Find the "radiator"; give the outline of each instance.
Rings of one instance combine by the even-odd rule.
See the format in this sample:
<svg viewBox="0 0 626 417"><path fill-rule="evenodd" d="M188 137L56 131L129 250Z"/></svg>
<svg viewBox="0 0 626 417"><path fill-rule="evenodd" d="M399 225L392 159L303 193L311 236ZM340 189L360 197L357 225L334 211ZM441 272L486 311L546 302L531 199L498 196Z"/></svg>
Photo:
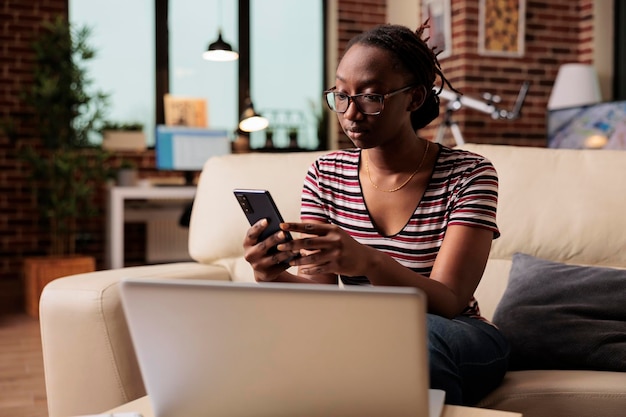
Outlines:
<svg viewBox="0 0 626 417"><path fill-rule="evenodd" d="M182 261L191 260L188 250L188 228L182 227L178 224L178 217L165 219L161 218L148 220L146 227L146 263L158 263Z"/></svg>

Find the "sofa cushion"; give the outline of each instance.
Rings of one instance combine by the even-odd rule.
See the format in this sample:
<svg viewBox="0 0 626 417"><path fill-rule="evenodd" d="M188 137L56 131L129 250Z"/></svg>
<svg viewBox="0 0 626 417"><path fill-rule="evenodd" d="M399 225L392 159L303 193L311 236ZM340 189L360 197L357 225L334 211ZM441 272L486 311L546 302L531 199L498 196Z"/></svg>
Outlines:
<svg viewBox="0 0 626 417"><path fill-rule="evenodd" d="M571 265L544 260L525 254L515 253L513 259L508 286L494 314L493 322L498 326L511 343L511 368L516 369L584 369L626 371L626 304L623 299L626 292L626 271L612 268Z"/></svg>

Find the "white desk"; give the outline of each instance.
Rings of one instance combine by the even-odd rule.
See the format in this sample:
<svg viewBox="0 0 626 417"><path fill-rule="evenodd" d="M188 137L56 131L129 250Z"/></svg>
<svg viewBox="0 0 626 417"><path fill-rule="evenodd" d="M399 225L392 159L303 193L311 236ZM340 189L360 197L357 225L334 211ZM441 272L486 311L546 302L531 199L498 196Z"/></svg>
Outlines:
<svg viewBox="0 0 626 417"><path fill-rule="evenodd" d="M181 200L181 203L187 201L192 201L196 192L196 186L151 186L121 187L115 186L109 188L107 207L107 233L105 260L107 269L115 269L124 267L124 223L129 220L125 215L125 202L128 200ZM143 220L135 215L132 220Z"/></svg>

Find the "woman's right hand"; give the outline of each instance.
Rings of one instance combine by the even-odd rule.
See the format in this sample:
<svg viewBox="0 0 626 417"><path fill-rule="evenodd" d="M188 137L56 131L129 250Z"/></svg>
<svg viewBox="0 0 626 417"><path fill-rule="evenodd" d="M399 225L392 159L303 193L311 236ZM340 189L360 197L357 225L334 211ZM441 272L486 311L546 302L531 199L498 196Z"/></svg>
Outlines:
<svg viewBox="0 0 626 417"><path fill-rule="evenodd" d="M292 258L294 254L290 252L283 252L275 250L276 245L285 242L285 232L280 231L259 242L258 238L268 225L267 219L261 219L249 228L245 236L243 244L245 260L250 263L254 271L255 280L261 282L273 281L277 279L279 275L289 268L288 260Z"/></svg>

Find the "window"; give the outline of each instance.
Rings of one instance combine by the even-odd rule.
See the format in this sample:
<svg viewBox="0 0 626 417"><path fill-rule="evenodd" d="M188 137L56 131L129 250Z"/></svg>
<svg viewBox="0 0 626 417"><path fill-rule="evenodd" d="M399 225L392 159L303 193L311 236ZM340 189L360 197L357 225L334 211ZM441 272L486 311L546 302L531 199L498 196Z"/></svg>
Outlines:
<svg viewBox="0 0 626 417"><path fill-rule="evenodd" d="M289 130L297 130L298 147L312 149L318 147L317 128L317 116L322 113L323 69L323 6L322 1L295 2L291 0L250 0L250 94L256 110L270 119L270 127L273 131L274 147L289 147ZM251 146L255 147L264 145L264 134L260 132L251 136Z"/></svg>
<svg viewBox="0 0 626 417"><path fill-rule="evenodd" d="M615 19L614 24L615 32L614 47L615 45L614 60L614 75L613 98L616 100L622 100L626 99L626 25L623 24L626 18L626 4L617 0L615 3Z"/></svg>
<svg viewBox="0 0 626 417"><path fill-rule="evenodd" d="M110 94L110 107L107 119L119 123L142 122L149 145L154 142L154 131L148 127L155 126L155 93L154 2L150 0L100 0L80 1L69 1L69 19L72 24L80 27L87 26L93 31L89 42L96 51L96 56L88 66L88 75L94 82L94 88Z"/></svg>
<svg viewBox="0 0 626 417"><path fill-rule="evenodd" d="M207 100L208 116L208 123L211 128L234 130L238 122L238 62L213 62L204 60L201 56L211 42L217 39L220 26L224 40L237 50L238 38L237 17L238 13L237 2L214 0L177 0L169 2L169 90L172 95L203 98Z"/></svg>
<svg viewBox="0 0 626 417"><path fill-rule="evenodd" d="M168 61L166 81L161 88L173 95L207 99L209 127L219 129L226 129L234 133L239 119L239 78L237 62L213 62L202 60L201 53L216 39L220 28L224 39L238 51L239 17L238 2L223 0L135 0L130 2L118 0L69 1L70 20L73 24L90 26L93 30L91 42L99 54L88 70L96 87L111 94L109 119L118 122L139 121L143 123L149 147L154 145L154 128L158 121L157 110L157 77L161 77L160 69L156 67L156 27L166 28L169 38L166 46ZM296 115L299 147L312 149L318 147L316 117L322 112L324 21L323 0L300 2L289 0L250 0L250 12L249 26L250 40L250 96L257 111L266 114L275 125L275 146L288 146L287 131L278 127L296 122L285 122L284 115ZM260 147L266 142L263 132L251 136L251 147ZM156 8L168 13L155 13ZM157 22L165 17L169 22Z"/></svg>

